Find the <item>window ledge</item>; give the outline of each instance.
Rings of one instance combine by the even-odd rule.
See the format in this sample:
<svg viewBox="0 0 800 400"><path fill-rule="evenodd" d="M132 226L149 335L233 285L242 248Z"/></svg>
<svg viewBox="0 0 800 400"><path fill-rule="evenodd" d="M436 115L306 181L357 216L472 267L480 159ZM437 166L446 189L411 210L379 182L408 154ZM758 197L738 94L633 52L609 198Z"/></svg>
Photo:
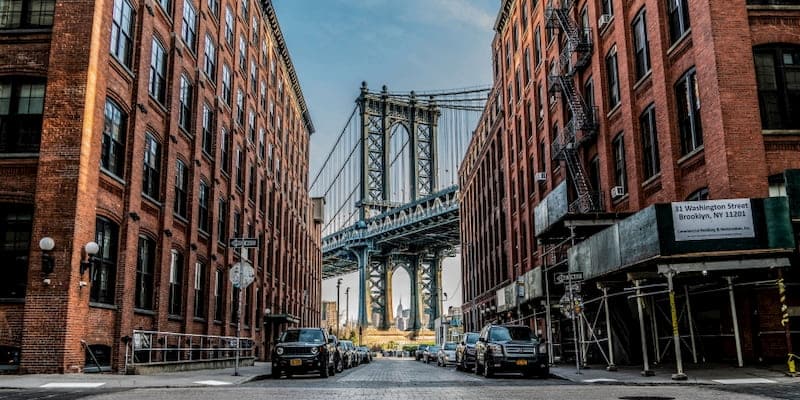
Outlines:
<svg viewBox="0 0 800 400"><path fill-rule="evenodd" d="M52 33L52 28L13 28L11 29L0 29L0 34L7 35L16 35L31 34L48 33Z"/></svg>
<svg viewBox="0 0 800 400"><path fill-rule="evenodd" d="M39 158L39 153L0 153L0 159L5 158L10 158L8 159L17 158Z"/></svg>
<svg viewBox="0 0 800 400"><path fill-rule="evenodd" d="M175 220L185 225L187 225L189 224L189 220L185 217L181 215L174 213L173 212L173 216Z"/></svg>
<svg viewBox="0 0 800 400"><path fill-rule="evenodd" d="M641 86L651 78L652 74L652 68L650 68L647 73L643 76L633 85L633 89L634 91L638 90Z"/></svg>
<svg viewBox="0 0 800 400"><path fill-rule="evenodd" d="M143 199L144 199L151 203L160 209L163 205L162 203L146 194L147 193L142 193L142 195Z"/></svg>
<svg viewBox="0 0 800 400"><path fill-rule="evenodd" d="M183 322L184 320L183 316L171 314L169 315L168 316L168 320L173 321Z"/></svg>
<svg viewBox="0 0 800 400"><path fill-rule="evenodd" d="M768 11L796 11L800 10L800 5L748 5L745 7L749 10Z"/></svg>
<svg viewBox="0 0 800 400"><path fill-rule="evenodd" d="M614 24L615 20L615 14L611 14L611 18L607 24L599 31L599 35L602 37L607 33Z"/></svg>
<svg viewBox="0 0 800 400"><path fill-rule="evenodd" d="M687 37L691 36L692 28L690 27L684 32L682 36L675 41L675 43L670 46L667 51L667 56L670 56L679 47L685 42Z"/></svg>
<svg viewBox="0 0 800 400"><path fill-rule="evenodd" d="M105 309L112 310L117 310L119 309L117 305L98 302L94 302L90 301L89 304L90 307L95 308Z"/></svg>
<svg viewBox="0 0 800 400"><path fill-rule="evenodd" d="M606 118L609 119L621 109L622 103L620 100L611 110L607 113Z"/></svg>
<svg viewBox="0 0 800 400"><path fill-rule="evenodd" d="M100 170L103 174L106 177L118 183L123 186L127 185L126 184L126 181L112 172L102 167L101 166Z"/></svg>
<svg viewBox="0 0 800 400"><path fill-rule="evenodd" d="M685 163L692 158L693 158L698 154L703 152L704 148L704 146L699 146L699 147L695 149L683 156L677 160L677 163L680 167L680 165Z"/></svg>
<svg viewBox="0 0 800 400"><path fill-rule="evenodd" d="M4 303L9 304L9 303L14 304L24 304L25 302L25 298L15 298L11 297L13 298L0 298L0 303Z"/></svg>
<svg viewBox="0 0 800 400"><path fill-rule="evenodd" d="M216 325L221 325L224 323L220 320L215 320L217 319L213 320L213 323Z"/></svg>
<svg viewBox="0 0 800 400"><path fill-rule="evenodd" d="M156 316L157 314L155 311L151 310L144 309L138 308L134 308L134 313L136 314L152 316Z"/></svg>
<svg viewBox="0 0 800 400"><path fill-rule="evenodd" d="M761 131L763 135L771 136L790 135L800 135L800 129L771 129L769 130L765 129Z"/></svg>
<svg viewBox="0 0 800 400"><path fill-rule="evenodd" d="M616 206L625 201L629 199L630 195L629 191L628 193L627 191L624 195L612 200L612 204Z"/></svg>
<svg viewBox="0 0 800 400"><path fill-rule="evenodd" d="M124 74L125 74L129 81L135 80L135 75L133 71L120 60L112 53L110 53L110 57L111 63L113 68L120 70Z"/></svg>
<svg viewBox="0 0 800 400"><path fill-rule="evenodd" d="M193 322L198 322L205 323L206 321L206 319L201 317L194 317L193 320Z"/></svg>

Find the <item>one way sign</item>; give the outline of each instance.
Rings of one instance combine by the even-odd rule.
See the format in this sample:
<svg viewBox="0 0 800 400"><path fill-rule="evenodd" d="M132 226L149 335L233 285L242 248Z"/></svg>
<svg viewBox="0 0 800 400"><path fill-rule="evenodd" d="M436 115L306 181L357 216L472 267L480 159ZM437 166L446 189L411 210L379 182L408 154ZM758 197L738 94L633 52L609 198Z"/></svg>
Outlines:
<svg viewBox="0 0 800 400"><path fill-rule="evenodd" d="M255 248L259 246L259 242L258 238L231 238L229 241L229 245L232 247L238 248L242 247L247 248Z"/></svg>
<svg viewBox="0 0 800 400"><path fill-rule="evenodd" d="M557 273L555 276L555 284L563 284L571 281L574 283L576 283L583 280L583 272L574 272L570 273Z"/></svg>

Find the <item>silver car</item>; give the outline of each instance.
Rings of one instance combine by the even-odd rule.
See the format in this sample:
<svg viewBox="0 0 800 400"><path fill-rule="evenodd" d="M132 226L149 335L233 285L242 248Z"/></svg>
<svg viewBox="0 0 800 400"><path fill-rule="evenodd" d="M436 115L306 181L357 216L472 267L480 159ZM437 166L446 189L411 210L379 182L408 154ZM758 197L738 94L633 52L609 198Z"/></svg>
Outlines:
<svg viewBox="0 0 800 400"><path fill-rule="evenodd" d="M438 352L437 357L437 365L440 366L445 367L449 364L456 364L456 354L457 342L445 342L441 347Z"/></svg>

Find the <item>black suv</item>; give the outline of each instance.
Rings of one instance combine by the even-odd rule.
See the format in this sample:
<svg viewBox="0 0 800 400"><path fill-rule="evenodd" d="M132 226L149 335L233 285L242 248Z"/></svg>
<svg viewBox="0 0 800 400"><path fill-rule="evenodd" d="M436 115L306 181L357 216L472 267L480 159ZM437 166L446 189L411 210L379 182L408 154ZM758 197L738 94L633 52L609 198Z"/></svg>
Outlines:
<svg viewBox="0 0 800 400"><path fill-rule="evenodd" d="M323 379L335 374L335 363L334 359L335 351L333 337L329 337L324 329L318 328L299 328L297 329L289 329L281 334L275 347L272 352L272 378L280 378L284 373L288 376L295 374L302 374L317 371Z"/></svg>
<svg viewBox="0 0 800 400"><path fill-rule="evenodd" d="M496 372L522 372L525 377L537 376L545 378L549 376L548 358L545 345L541 344L530 328L526 326L513 326L487 325L481 331L475 347L476 353L476 361L475 372L490 378Z"/></svg>

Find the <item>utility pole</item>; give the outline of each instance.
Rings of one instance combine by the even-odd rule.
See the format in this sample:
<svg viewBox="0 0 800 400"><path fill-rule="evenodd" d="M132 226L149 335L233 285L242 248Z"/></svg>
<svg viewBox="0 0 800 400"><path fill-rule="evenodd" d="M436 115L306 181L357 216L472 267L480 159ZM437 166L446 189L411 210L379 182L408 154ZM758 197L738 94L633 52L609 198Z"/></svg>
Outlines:
<svg viewBox="0 0 800 400"><path fill-rule="evenodd" d="M337 289L337 310L336 327L337 325L336 333L337 337L340 337L340 309L341 311L340 304L340 289L342 282L342 278L339 278L336 285Z"/></svg>
<svg viewBox="0 0 800 400"><path fill-rule="evenodd" d="M345 307L346 309L345 321L345 325L346 329L349 329L349 297L350 287L346 287L346 303Z"/></svg>

